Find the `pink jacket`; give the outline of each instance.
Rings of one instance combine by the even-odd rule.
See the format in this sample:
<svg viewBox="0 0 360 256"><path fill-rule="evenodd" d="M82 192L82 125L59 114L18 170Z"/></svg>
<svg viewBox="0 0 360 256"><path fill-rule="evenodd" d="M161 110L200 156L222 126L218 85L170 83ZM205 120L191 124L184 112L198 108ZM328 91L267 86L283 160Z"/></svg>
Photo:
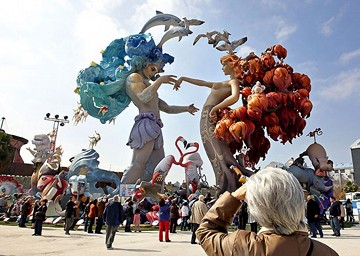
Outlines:
<svg viewBox="0 0 360 256"><path fill-rule="evenodd" d="M136 227L136 225L140 225L140 214L134 214L133 219L133 223Z"/></svg>

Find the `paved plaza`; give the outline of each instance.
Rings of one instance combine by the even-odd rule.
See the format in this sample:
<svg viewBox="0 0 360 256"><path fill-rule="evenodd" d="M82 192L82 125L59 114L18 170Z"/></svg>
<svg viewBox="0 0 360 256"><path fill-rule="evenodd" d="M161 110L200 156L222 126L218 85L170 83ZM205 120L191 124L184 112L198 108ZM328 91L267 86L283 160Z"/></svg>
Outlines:
<svg viewBox="0 0 360 256"><path fill-rule="evenodd" d="M0 256L15 256L22 255L26 256L37 255L55 256L66 255L94 255L98 256L107 255L152 255L183 255L187 256L194 255L199 256L206 255L200 246L190 244L191 231L178 231L174 234L170 234L171 243L158 242L158 231L143 231L140 233L126 233L121 229L117 234L113 245L114 251L106 250L104 242L105 234L90 234L86 233L81 230L76 231L72 231L70 236L66 236L61 227L43 227L43 236L32 236L33 231L30 227L24 228L20 228L16 226L0 225L0 231L1 235ZM320 241L330 246L343 256L356 256L360 255L360 224L342 231L341 237L331 237L332 231L325 225L324 236Z"/></svg>

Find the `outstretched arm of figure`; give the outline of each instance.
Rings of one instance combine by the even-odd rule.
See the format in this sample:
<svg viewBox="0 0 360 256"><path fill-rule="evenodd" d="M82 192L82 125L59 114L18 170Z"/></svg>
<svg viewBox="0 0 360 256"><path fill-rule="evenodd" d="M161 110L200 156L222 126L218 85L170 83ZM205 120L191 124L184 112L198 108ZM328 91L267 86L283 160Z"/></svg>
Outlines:
<svg viewBox="0 0 360 256"><path fill-rule="evenodd" d="M182 82L184 81L198 86L202 86L210 88L212 88L213 84L214 84L213 82L209 82L197 79L195 79L187 77L180 77L176 82L174 88L176 90L178 90L179 89Z"/></svg>
<svg viewBox="0 0 360 256"><path fill-rule="evenodd" d="M240 96L240 92L239 83L236 79L232 79L229 81L228 82L231 88L231 94L226 98L218 104L214 106L211 110L209 114L211 119L212 119L216 118L216 114L218 110L225 108L234 104L237 102ZM222 85L225 86L227 85Z"/></svg>
<svg viewBox="0 0 360 256"><path fill-rule="evenodd" d="M179 113L188 112L193 115L199 110L199 109L194 106L194 104L192 104L188 106L171 106L169 105L164 101L160 99L159 98L159 103L158 105L160 110L166 113L171 114L175 114Z"/></svg>
<svg viewBox="0 0 360 256"><path fill-rule="evenodd" d="M155 82L150 85L146 87L145 82L144 84L144 79L140 74L134 73L127 78L127 85L130 89L130 90L136 94L136 95L142 102L147 103L153 99L157 92L157 91L161 85L161 84L166 83L170 84L175 85L176 80L176 76L172 75L168 75L159 77Z"/></svg>

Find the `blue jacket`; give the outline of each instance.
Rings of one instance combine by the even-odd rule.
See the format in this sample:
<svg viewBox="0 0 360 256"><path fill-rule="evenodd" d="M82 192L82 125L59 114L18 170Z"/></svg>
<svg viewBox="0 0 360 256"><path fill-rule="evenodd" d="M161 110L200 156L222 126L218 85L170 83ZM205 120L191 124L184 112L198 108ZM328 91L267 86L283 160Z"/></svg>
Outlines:
<svg viewBox="0 0 360 256"><path fill-rule="evenodd" d="M112 201L114 202L110 202L105 208L103 215L105 221L108 226L119 226L123 221L123 208L120 202L116 202Z"/></svg>
<svg viewBox="0 0 360 256"><path fill-rule="evenodd" d="M159 221L169 221L170 219L170 207L172 203L170 200L163 206L159 206L159 211L158 213L159 217Z"/></svg>

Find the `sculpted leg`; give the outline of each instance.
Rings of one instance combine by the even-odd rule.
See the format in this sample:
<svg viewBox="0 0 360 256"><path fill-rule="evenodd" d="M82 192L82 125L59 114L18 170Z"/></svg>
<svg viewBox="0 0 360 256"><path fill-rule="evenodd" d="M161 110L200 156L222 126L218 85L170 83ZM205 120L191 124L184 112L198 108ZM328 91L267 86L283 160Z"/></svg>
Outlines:
<svg viewBox="0 0 360 256"><path fill-rule="evenodd" d="M138 179L143 177L145 170L146 165L153 151L154 145L154 141L147 142L142 148L138 149L134 149L133 152L132 162L131 164L124 172L121 182L125 184L134 184L137 180Z"/></svg>

